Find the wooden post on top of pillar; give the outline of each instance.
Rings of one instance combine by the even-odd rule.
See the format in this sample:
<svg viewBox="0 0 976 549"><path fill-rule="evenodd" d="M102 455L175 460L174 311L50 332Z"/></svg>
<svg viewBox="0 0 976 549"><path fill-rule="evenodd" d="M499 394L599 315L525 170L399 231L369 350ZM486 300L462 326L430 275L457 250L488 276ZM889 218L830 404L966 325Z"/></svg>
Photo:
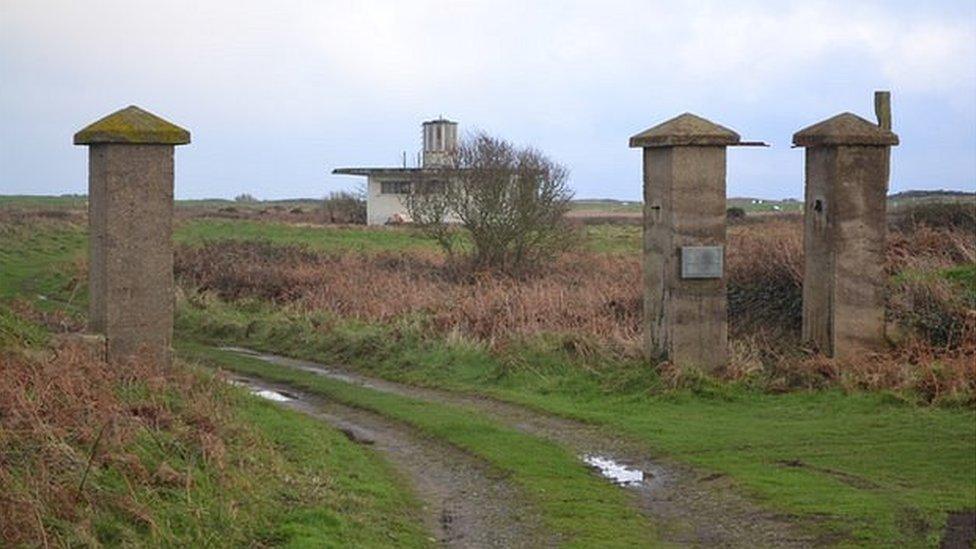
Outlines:
<svg viewBox="0 0 976 549"><path fill-rule="evenodd" d="M890 93L878 92L875 97L877 125L848 111L803 129L793 136L794 145L805 148L804 272L802 338L806 343L828 356L844 358L882 349L886 342L884 309L886 216L890 148L900 142L891 129Z"/></svg>

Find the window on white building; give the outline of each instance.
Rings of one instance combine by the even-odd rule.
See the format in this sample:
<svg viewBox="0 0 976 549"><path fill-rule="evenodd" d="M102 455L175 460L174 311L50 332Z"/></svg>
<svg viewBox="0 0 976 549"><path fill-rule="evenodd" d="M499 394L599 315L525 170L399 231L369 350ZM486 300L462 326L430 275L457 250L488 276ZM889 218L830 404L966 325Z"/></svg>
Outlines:
<svg viewBox="0 0 976 549"><path fill-rule="evenodd" d="M381 194L410 194L411 183L408 181L381 181Z"/></svg>

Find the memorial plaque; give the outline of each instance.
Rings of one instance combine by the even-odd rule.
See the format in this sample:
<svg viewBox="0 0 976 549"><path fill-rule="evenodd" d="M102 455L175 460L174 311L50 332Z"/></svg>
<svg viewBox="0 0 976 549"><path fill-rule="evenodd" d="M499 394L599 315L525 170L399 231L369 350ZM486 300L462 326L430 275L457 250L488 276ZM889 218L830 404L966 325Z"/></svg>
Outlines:
<svg viewBox="0 0 976 549"><path fill-rule="evenodd" d="M723 246L682 246L681 251L681 279L698 279L719 278L723 277Z"/></svg>

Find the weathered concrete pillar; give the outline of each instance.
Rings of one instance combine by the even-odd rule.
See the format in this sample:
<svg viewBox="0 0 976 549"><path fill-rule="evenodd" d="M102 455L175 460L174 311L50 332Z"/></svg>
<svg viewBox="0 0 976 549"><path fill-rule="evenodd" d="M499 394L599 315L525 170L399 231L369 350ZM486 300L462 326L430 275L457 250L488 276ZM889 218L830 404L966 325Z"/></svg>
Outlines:
<svg viewBox="0 0 976 549"><path fill-rule="evenodd" d="M726 284L723 265L726 236L726 147L740 143L740 136L735 132L687 112L630 138L630 147L643 147L644 199L644 321L645 349L649 359L668 359L676 363L711 370L724 365L727 359L727 323Z"/></svg>
<svg viewBox="0 0 976 549"><path fill-rule="evenodd" d="M172 236L174 169L174 146L191 142L189 132L135 106L130 106L97 121L75 134L74 144L89 146L89 221L90 229L89 284L90 294L89 329L105 336L107 360L118 361L141 351L149 358L169 364L173 325L173 302L174 298Z"/></svg>
<svg viewBox="0 0 976 549"><path fill-rule="evenodd" d="M844 113L798 131L793 137L794 145L806 148L803 312L802 333L803 340L828 356L849 357L864 351L881 349L885 341L884 300L885 272L886 195L888 186L890 146L898 144L898 137L889 130L850 113Z"/></svg>

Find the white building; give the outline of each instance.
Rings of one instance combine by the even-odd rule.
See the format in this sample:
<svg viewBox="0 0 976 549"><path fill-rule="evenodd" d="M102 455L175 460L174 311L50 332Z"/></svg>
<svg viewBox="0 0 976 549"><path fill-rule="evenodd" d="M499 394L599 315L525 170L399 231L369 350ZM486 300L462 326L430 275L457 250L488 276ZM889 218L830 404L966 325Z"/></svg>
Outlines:
<svg viewBox="0 0 976 549"><path fill-rule="evenodd" d="M388 167L336 168L332 173L336 174L365 176L367 180L367 225L383 225L391 223L410 222L402 196L410 192L412 182L422 170L444 166L457 146L457 123L441 118L423 123L423 148L421 167Z"/></svg>

